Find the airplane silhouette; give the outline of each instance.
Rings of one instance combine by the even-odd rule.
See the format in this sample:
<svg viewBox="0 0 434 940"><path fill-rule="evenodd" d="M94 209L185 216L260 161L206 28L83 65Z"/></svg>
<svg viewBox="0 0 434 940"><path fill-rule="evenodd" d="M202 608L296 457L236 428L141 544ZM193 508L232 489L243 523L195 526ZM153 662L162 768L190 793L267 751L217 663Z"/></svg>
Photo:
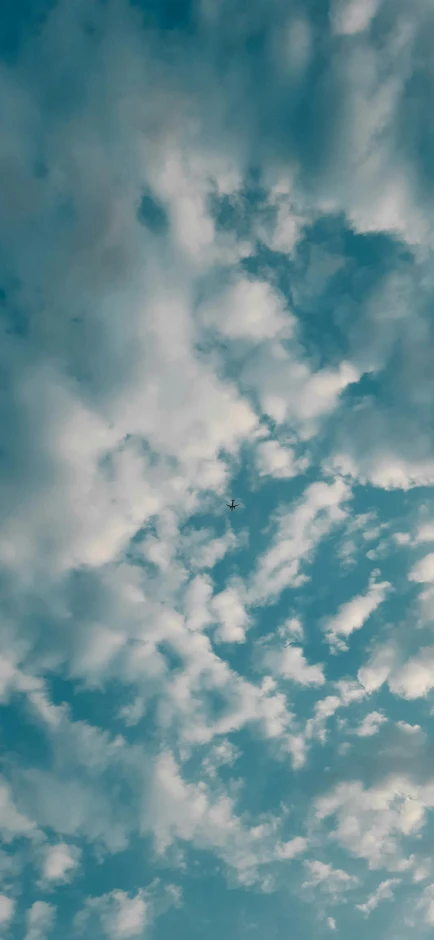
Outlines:
<svg viewBox="0 0 434 940"><path fill-rule="evenodd" d="M231 511L235 510L239 504L235 504L234 499L231 499L231 504L226 504Z"/></svg>

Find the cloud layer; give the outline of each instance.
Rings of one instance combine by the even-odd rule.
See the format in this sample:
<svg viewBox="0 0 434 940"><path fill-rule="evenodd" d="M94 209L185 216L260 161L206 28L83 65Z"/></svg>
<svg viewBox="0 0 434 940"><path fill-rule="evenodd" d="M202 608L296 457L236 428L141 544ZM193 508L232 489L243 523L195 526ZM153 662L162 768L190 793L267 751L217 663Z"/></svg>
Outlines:
<svg viewBox="0 0 434 940"><path fill-rule="evenodd" d="M0 32L1 170L0 217L0 525L2 769L0 784L0 922L5 936L40 940L89 932L97 938L235 937L284 932L290 918L295 940L341 933L405 939L409 929L423 938L434 922L431 846L434 799L430 735L433 690L434 508L432 268L433 235L431 6L427 2L338 0L328 3L241 2L125 0L31 3L25 17L10 1ZM230 515L225 505L232 496L239 505Z"/></svg>

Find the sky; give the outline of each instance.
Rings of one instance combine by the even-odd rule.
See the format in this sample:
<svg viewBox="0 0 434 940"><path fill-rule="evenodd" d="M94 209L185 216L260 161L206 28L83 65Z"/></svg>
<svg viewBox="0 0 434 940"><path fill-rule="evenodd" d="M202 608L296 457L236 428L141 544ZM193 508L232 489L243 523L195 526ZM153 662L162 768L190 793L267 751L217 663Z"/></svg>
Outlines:
<svg viewBox="0 0 434 940"><path fill-rule="evenodd" d="M0 17L0 718L0 940L223 940L428 939L434 926L434 374L433 261L434 237L434 7L429 0L49 0L4 0Z"/></svg>

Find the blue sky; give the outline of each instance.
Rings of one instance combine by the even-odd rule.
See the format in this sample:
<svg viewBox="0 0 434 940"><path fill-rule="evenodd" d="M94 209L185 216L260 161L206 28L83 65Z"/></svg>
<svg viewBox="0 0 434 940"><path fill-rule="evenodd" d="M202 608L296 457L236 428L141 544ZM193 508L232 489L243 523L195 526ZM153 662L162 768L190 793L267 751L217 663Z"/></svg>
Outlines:
<svg viewBox="0 0 434 940"><path fill-rule="evenodd" d="M1 603L0 934L3 940L127 940L222 940L303 940L429 937L434 924L433 811L434 650L433 201L434 139L432 117L434 11L428 0L250 0L135 0L7 0L0 15L0 397ZM224 504L233 496L241 506L231 515Z"/></svg>

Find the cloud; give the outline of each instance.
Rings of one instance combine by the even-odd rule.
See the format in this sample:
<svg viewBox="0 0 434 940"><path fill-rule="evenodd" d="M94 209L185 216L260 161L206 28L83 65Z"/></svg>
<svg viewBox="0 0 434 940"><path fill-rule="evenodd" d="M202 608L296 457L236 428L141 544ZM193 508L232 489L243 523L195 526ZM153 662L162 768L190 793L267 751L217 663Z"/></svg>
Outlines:
<svg viewBox="0 0 434 940"><path fill-rule="evenodd" d="M356 734L360 737L370 737L376 734L383 723L387 721L387 718L381 712L373 711L366 716L356 730Z"/></svg>
<svg viewBox="0 0 434 940"><path fill-rule="evenodd" d="M151 919L145 894L141 890L132 898L123 890L114 890L100 897L87 899L85 908L76 918L76 925L80 930L86 927L89 919L96 916L104 935L114 940L122 940L122 938L143 937Z"/></svg>
<svg viewBox="0 0 434 940"><path fill-rule="evenodd" d="M357 909L368 916L378 905L382 900L390 900L394 898L393 888L400 883L400 879L387 879L379 884L377 888L365 903L356 905Z"/></svg>
<svg viewBox="0 0 434 940"><path fill-rule="evenodd" d="M429 522L420 527L417 532L416 537L416 542L425 542L434 541L434 522Z"/></svg>
<svg viewBox="0 0 434 940"><path fill-rule="evenodd" d="M232 340L241 339L256 343L271 339L280 334L290 336L294 328L295 319L286 308L285 298L265 281L244 278L239 280L226 291L221 299L205 306L201 311L201 318L204 325L216 329L224 336Z"/></svg>
<svg viewBox="0 0 434 940"><path fill-rule="evenodd" d="M319 664L309 665L304 655L301 647L295 646L288 642L284 647L270 649L265 651L265 655L261 655L261 659L265 668L270 669L275 676L279 676L286 680L291 680L303 686L320 686L324 684L325 680L323 666Z"/></svg>
<svg viewBox="0 0 434 940"><path fill-rule="evenodd" d="M291 448L281 446L278 441L270 440L259 443L256 448L256 464L260 476L268 476L279 479L288 479L298 475L306 470L308 463L308 458L296 460L294 452Z"/></svg>
<svg viewBox="0 0 434 940"><path fill-rule="evenodd" d="M386 681L391 691L405 699L415 699L427 696L434 685L432 670L434 659L434 647L425 647L403 662L403 656L393 644L385 644L376 650L365 665L359 671L358 676L361 683L369 693L376 690Z"/></svg>
<svg viewBox="0 0 434 940"><path fill-rule="evenodd" d="M280 843L277 848L277 858L282 859L292 859L304 853L308 847L308 839L299 836L285 843Z"/></svg>
<svg viewBox="0 0 434 940"><path fill-rule="evenodd" d="M342 893L350 890L357 886L359 880L354 876L350 875L341 869L334 869L331 865L318 860L304 862L305 866L308 872L308 877L301 887L306 888L318 888L322 892L336 898Z"/></svg>
<svg viewBox="0 0 434 940"><path fill-rule="evenodd" d="M80 851L77 847L63 843L48 847L45 852L42 871L44 879L48 882L53 883L64 883L71 880L78 865L80 860Z"/></svg>
<svg viewBox="0 0 434 940"><path fill-rule="evenodd" d="M74 926L81 931L85 929L101 930L103 934L113 940L121 940L125 938L146 936L157 918L168 911L172 906L181 907L182 892L178 886L170 882L163 883L157 877L147 888L129 893L118 888L97 897L87 897L83 907L74 917Z"/></svg>
<svg viewBox="0 0 434 940"><path fill-rule="evenodd" d="M426 887L418 904L418 909L423 909L425 923L431 926L434 924L434 885L432 884Z"/></svg>
<svg viewBox="0 0 434 940"><path fill-rule="evenodd" d="M250 827L236 812L234 801L223 789L213 793L203 780L197 783L184 781L172 754L167 752L160 755L155 767L150 801L143 811L142 831L152 831L158 853L164 855L177 839L182 843L191 842L199 849L212 849L233 871L239 883L247 886L261 881L261 869L274 861L293 858L305 851L307 841L301 836L284 843L275 838L277 820L269 819L258 825Z"/></svg>
<svg viewBox="0 0 434 940"><path fill-rule="evenodd" d="M211 609L218 623L217 638L222 642L244 642L246 638L246 630L249 625L249 616L243 603L243 592L235 585L229 586L222 591L214 595L211 602Z"/></svg>
<svg viewBox="0 0 434 940"><path fill-rule="evenodd" d="M336 409L340 394L350 385L358 382L360 376L355 367L349 362L342 362L336 370L327 369L314 373L304 361L288 350L280 343L265 345L255 352L248 361L241 375L241 385L248 390L254 390L258 397L262 411L269 415L278 423L286 423L295 430L304 441L313 437L321 419Z"/></svg>
<svg viewBox="0 0 434 940"><path fill-rule="evenodd" d="M56 910L54 906L43 901L35 901L27 913L26 920L26 929L25 940L45 940L51 931L54 925Z"/></svg>
<svg viewBox="0 0 434 940"><path fill-rule="evenodd" d="M339 784L327 794L318 798L315 807L316 817L319 822L334 816L336 827L331 833L334 840L352 856L366 859L371 869L385 868L390 871L404 871L412 867L415 861L414 856L408 858L401 840L412 835L418 836L425 823L426 808L432 806L434 793L432 780L421 786L409 777L391 774L371 787L364 787L360 781L354 780Z"/></svg>
<svg viewBox="0 0 434 940"><path fill-rule="evenodd" d="M15 909L15 900L3 894L0 894L0 924L1 924L7 927L13 918Z"/></svg>
<svg viewBox="0 0 434 940"><path fill-rule="evenodd" d="M412 631L399 565L405 552L388 555L392 541L368 547L389 524L414 533L422 491L434 483L432 436L431 252L433 237L430 121L432 12L427 5L398 4L336 0L325 12L254 0L247 12L240 3L146 4L146 14L128 2L59 2L30 35L21 21L12 63L0 68L2 105L0 228L1 503L0 576L2 590L0 696L5 710L6 762L0 789L0 827L9 858L0 857L3 899L17 898L17 919L24 914L16 883L29 860L41 868L43 888L52 891L72 879L83 857L90 869L110 851L113 880L103 896L81 901L83 930L117 937L147 934L158 914L160 885L144 889L128 880L146 841L152 841L160 865L182 863L192 921L198 917L189 883L200 851L207 865L242 886L279 887L278 866L288 862L306 872L305 885L333 902L364 882L365 866L398 872L411 892L424 869L422 835L432 804L432 783L382 776L387 763L424 740L423 700L432 688L432 641ZM365 651L343 680L330 653L358 631L396 585L401 593L397 638ZM351 557L364 585L366 549L384 559L388 579L344 593L338 558ZM342 711L379 691L386 682L406 722L385 705L361 718L341 719ZM52 927L53 909L40 900L28 912L28 939L37 940ZM324 860L301 861L312 844L304 829L316 811L318 828L333 827L314 843ZM221 514L230 491L241 493L243 533ZM430 586L430 555L410 568L408 581ZM387 719L385 752L372 757L369 739ZM321 765L335 785L319 798L314 768ZM257 683L251 663L259 649L266 673ZM334 609L324 628L330 644L319 652L321 618ZM229 918L236 924L240 894L231 892ZM391 878L360 906L367 914ZM414 541L430 542L430 528L421 526ZM420 594L427 631L430 598ZM59 908L70 889L59 887ZM341 850L352 856L347 874Z"/></svg>
<svg viewBox="0 0 434 940"><path fill-rule="evenodd" d="M426 696L434 686L433 668L434 664L434 647L425 647L420 650L418 654L410 658L404 665L397 669L388 681L391 690L404 698L413 699Z"/></svg>
<svg viewBox="0 0 434 940"><path fill-rule="evenodd" d="M338 454L333 460L332 465L334 470L342 473L345 478L358 481L363 485L370 484L385 490L401 489L406 491L415 487L430 486L434 484L434 460L429 459L424 461L408 460L396 454L368 454L356 461L347 454Z"/></svg>
<svg viewBox="0 0 434 940"><path fill-rule="evenodd" d="M333 651L338 652L348 650L347 638L356 630L361 629L365 622L385 599L391 587L389 582L378 582L372 577L367 592L359 595L341 606L336 616L327 619L324 624L326 638Z"/></svg>
<svg viewBox="0 0 434 940"><path fill-rule="evenodd" d="M333 13L333 25L336 33L343 35L352 35L366 30L377 11L378 5L377 0L367 0L367 2L361 2L361 0L339 0L334 4Z"/></svg>
<svg viewBox="0 0 434 940"><path fill-rule="evenodd" d="M434 553L430 553L416 563L409 572L409 580L421 583L430 583L434 581Z"/></svg>
<svg viewBox="0 0 434 940"><path fill-rule="evenodd" d="M365 665L360 668L358 672L358 680L368 693L375 691L387 680L395 664L397 655L395 646L390 643L378 647L369 658Z"/></svg>
<svg viewBox="0 0 434 940"><path fill-rule="evenodd" d="M18 811L14 803L10 787L4 779L0 779L0 828L2 835L3 841L8 844L19 838L27 837L31 839L39 836L35 822L31 820Z"/></svg>
<svg viewBox="0 0 434 940"><path fill-rule="evenodd" d="M345 519L345 510L343 506L350 495L348 489L342 481L338 480L330 484L321 482L312 484L306 489L303 497L294 509L281 513L277 520L277 530L272 544L258 560L255 574L252 578L248 597L250 603L264 604L274 599L287 587L299 583L303 576L301 571L302 563L310 560L321 540L326 537L333 528Z"/></svg>

